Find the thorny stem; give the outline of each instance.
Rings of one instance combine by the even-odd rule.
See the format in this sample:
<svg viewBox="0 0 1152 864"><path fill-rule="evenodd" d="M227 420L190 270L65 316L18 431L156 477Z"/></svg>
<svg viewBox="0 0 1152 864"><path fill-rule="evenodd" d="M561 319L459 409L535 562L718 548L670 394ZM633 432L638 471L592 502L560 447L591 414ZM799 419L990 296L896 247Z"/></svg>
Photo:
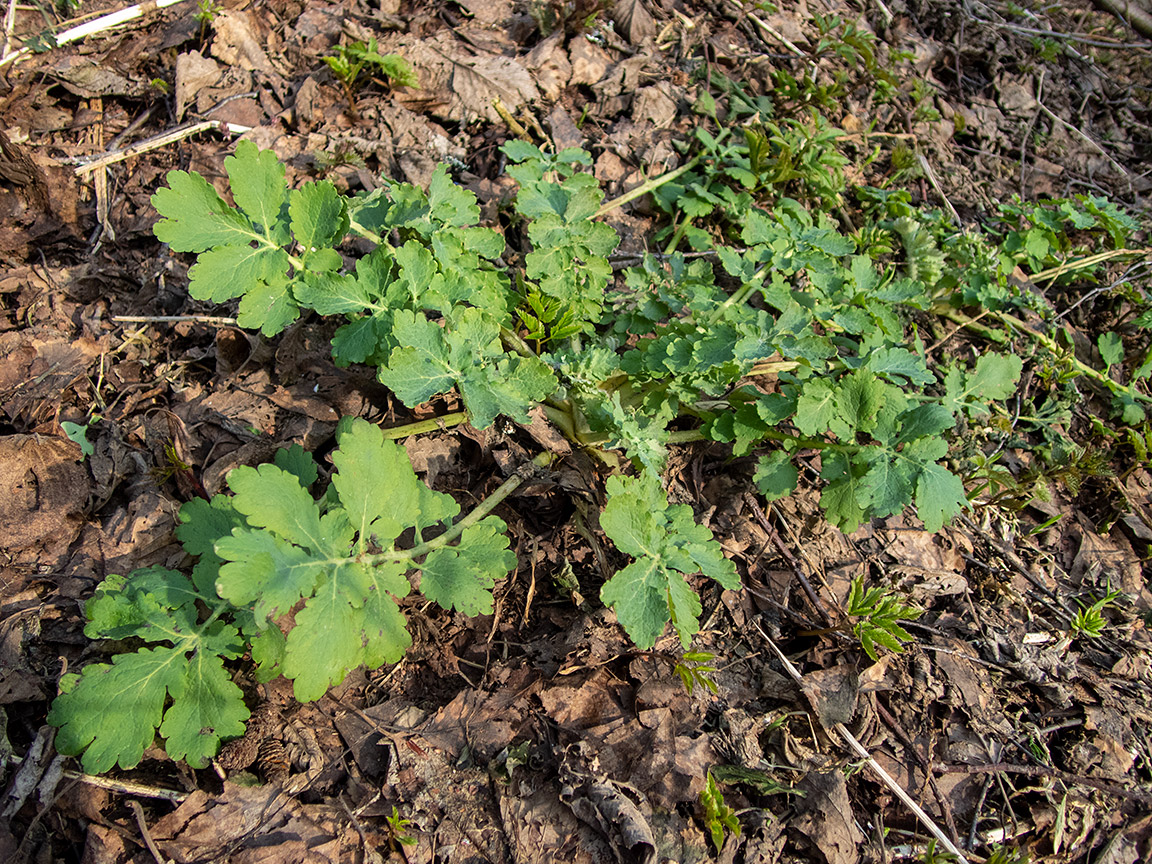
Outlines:
<svg viewBox="0 0 1152 864"><path fill-rule="evenodd" d="M490 513L531 475L533 466L537 468L547 468L556 457L553 453L546 451L537 456L507 480L467 515L438 537L420 544L408 550L393 550L372 555L365 555L360 558L361 562L369 566L375 566L395 561L414 560L447 545L458 538L468 528L478 523Z"/></svg>

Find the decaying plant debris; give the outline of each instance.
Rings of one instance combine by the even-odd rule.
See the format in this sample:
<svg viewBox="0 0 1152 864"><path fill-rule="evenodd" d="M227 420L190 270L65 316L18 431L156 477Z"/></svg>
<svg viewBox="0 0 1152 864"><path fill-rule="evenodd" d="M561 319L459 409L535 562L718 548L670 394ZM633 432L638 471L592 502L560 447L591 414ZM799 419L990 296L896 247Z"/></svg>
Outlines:
<svg viewBox="0 0 1152 864"><path fill-rule="evenodd" d="M1134 862L1152 857L1152 643L1145 628L1152 601L1144 568L1152 526L1143 368L1147 347L1151 44L1140 29L1084 1L1054 9L989 2L746 3L621 0L613 4L471 0L447 3L186 1L55 47L43 31L50 12L9 6L0 90L0 405L1 691L7 790L0 812L0 856L7 861L827 861L933 860L951 845L968 860ZM976 505L934 535L908 510L843 533L824 518L819 455L800 450L797 493L768 502L754 462L710 441L672 442L664 475L671 502L689 504L740 574L741 592L700 581L702 627L687 656L671 628L648 650L636 649L600 601L600 586L626 562L597 526L605 464L538 416L476 430L456 416L467 407L452 393L410 410L366 366L334 364L329 346L338 322L307 315L270 340L236 325L235 309L189 299L187 257L156 241L151 198L171 169L199 172L220 189L238 135L276 153L292 186L323 178L352 195L396 180L426 187L441 162L479 200L482 223L505 233L511 257L528 249L509 208L515 191L501 146L514 139L591 152L593 174L610 200L687 165L660 193L606 204L602 216L622 238L610 258L617 279L647 251L696 250L723 235L728 179L696 174L700 127L767 154L750 195L796 197L853 232L860 203L835 184L908 191L910 207L936 210L957 235L988 226L1016 205L1024 229L1010 290L1044 297L1068 336L1051 337L1007 307L914 317L931 364L1028 349L1013 410L993 421L965 414L974 446L951 457ZM271 461L278 449L297 443L326 466L342 416L413 431L401 442L420 480L471 509L542 450L555 454L554 473L526 481L499 506L517 564L495 589L493 613L471 617L403 600L413 645L398 663L350 675L318 701L300 705L283 677L261 684L237 667L252 718L209 767L195 771L152 747L138 767L91 778L55 752L47 713L64 674L108 656L84 636L84 605L104 578L154 565L179 570L190 561L175 536L181 503L222 492L231 469ZM1092 235L1100 260L1085 262L1074 229L1042 230L1030 201L1079 195L1110 201L1133 219ZM334 77L332 62L358 43L412 64L419 87L367 64L349 83ZM934 251L893 216L900 267L934 267ZM1072 382L1083 396L1073 405L1042 399ZM763 145L740 130L771 118ZM101 1L79 12L117 12Z"/></svg>

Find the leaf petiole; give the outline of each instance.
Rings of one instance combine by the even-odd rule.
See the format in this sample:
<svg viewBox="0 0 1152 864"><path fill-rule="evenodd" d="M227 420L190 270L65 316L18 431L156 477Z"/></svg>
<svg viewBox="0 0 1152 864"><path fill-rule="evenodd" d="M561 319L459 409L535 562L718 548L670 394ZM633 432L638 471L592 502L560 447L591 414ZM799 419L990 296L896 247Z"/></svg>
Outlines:
<svg viewBox="0 0 1152 864"><path fill-rule="evenodd" d="M537 456L507 480L475 508L441 535L407 550L396 550L360 556L359 560L370 567L396 561L415 560L449 544L460 536L468 528L484 519L505 499L521 485L531 474L533 470L530 466L540 469L548 467L555 458L555 454L545 451Z"/></svg>

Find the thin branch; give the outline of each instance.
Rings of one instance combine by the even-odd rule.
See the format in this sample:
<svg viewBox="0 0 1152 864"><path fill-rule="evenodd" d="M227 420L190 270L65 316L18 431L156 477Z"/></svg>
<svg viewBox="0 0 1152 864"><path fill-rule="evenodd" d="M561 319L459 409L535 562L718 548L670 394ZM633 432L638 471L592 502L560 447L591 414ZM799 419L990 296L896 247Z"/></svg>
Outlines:
<svg viewBox="0 0 1152 864"><path fill-rule="evenodd" d="M1040 101L1036 100L1038 107L1051 119L1061 124L1068 130L1079 136L1099 153L1124 177L1131 183L1132 174L1118 162L1098 143L1084 132L1067 121L1059 117Z"/></svg>
<svg viewBox="0 0 1152 864"><path fill-rule="evenodd" d="M188 797L187 793L126 781L123 781L66 770L61 773L63 777L117 793L164 800L181 803ZM19 764L23 761L22 757L15 755L8 755L8 761Z"/></svg>
<svg viewBox="0 0 1152 864"><path fill-rule="evenodd" d="M148 850L157 864L167 864L166 860L160 851L152 837L145 818L142 807L139 802L135 800L130 800L128 804L133 813L141 835Z"/></svg>
<svg viewBox="0 0 1152 864"><path fill-rule="evenodd" d="M229 317L200 315L177 315L175 316L114 316L110 319L116 323L200 323L219 327L233 326L237 325L237 319Z"/></svg>
<svg viewBox="0 0 1152 864"><path fill-rule="evenodd" d="M1146 37L1152 38L1152 14L1129 0L1094 0L1096 5L1110 12L1123 20L1139 33Z"/></svg>
<svg viewBox="0 0 1152 864"><path fill-rule="evenodd" d="M842 723L836 723L833 728L859 757L865 760L876 774L913 813L946 850L951 853L959 864L968 864L967 859L958 847L915 801L877 762ZM760 626L758 621L755 626L795 682L803 689L803 679L801 674Z"/></svg>
<svg viewBox="0 0 1152 864"><path fill-rule="evenodd" d="M824 620L827 625L835 625L835 620L824 605L816 591L797 561L763 511L753 495L749 492L744 495L745 502L751 509L754 517L764 531L768 533L771 541L789 564L811 603Z"/></svg>
<svg viewBox="0 0 1152 864"><path fill-rule="evenodd" d="M1130 789L1085 775L1076 774L1045 766L1033 765L1018 765L1006 763L1000 763L977 765L951 765L938 763L932 767L937 773L998 774L1007 773L1056 779L1067 784L1085 786L1116 796L1152 804L1152 792L1138 789Z"/></svg>
<svg viewBox="0 0 1152 864"><path fill-rule="evenodd" d="M9 0L5 14L3 25L4 34L2 44L0 44L0 65L8 55L14 31L14 23L16 8L16 0Z"/></svg>
<svg viewBox="0 0 1152 864"><path fill-rule="evenodd" d="M977 18L979 22L999 29L1003 29L1023 34L1038 36L1073 42L1090 46L1111 49L1152 49L1152 43L1146 42L1125 42L1095 37L1088 37L1073 33L1068 33L1044 29L1027 27L1006 22L998 22ZM1131 8L1130 4L1125 4L1126 8Z"/></svg>

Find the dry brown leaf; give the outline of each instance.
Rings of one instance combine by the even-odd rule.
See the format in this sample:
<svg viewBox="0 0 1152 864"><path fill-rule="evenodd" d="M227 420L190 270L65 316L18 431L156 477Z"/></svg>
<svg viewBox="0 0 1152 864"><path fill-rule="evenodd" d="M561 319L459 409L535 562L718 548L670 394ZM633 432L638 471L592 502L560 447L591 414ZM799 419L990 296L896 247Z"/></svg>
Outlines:
<svg viewBox="0 0 1152 864"><path fill-rule="evenodd" d="M820 772L814 770L807 773L795 786L807 794L794 800L799 815L791 825L807 836L819 850L828 864L855 864L859 859L864 837L856 826L844 776L841 771Z"/></svg>
<svg viewBox="0 0 1152 864"><path fill-rule="evenodd" d="M839 723L847 724L851 722L856 712L857 695L859 686L857 673L854 667L846 664L829 668L811 670L805 673L802 686L804 692L824 727L830 729Z"/></svg>
<svg viewBox="0 0 1152 864"><path fill-rule="evenodd" d="M458 122L470 122L480 117L492 122L502 122L492 103L498 98L509 111L515 112L521 105L539 98L540 93L531 75L519 61L500 55L470 51L450 33L445 32L407 45L401 42L396 49L416 68L420 84L420 90L401 97L407 101L429 103L433 114Z"/></svg>
<svg viewBox="0 0 1152 864"><path fill-rule="evenodd" d="M226 10L218 14L213 22L214 36L211 52L213 56L230 66L237 66L250 71L257 71L274 76L278 74L265 51L254 19L245 12Z"/></svg>
<svg viewBox="0 0 1152 864"><path fill-rule="evenodd" d="M605 51L592 43L586 38L582 36L573 38L569 45L569 53L572 67L571 84L584 84L593 85L599 82L605 75L611 63L611 59Z"/></svg>
<svg viewBox="0 0 1152 864"><path fill-rule="evenodd" d="M177 121L181 120L187 107L200 90L213 86L219 79L222 71L220 65L210 58L203 57L199 51L193 51L179 55L176 62L175 79L175 108Z"/></svg>
<svg viewBox="0 0 1152 864"><path fill-rule="evenodd" d="M644 4L642 0L619 0L613 6L612 17L617 26L619 32L625 36L633 45L639 45L644 41L654 36L656 32L656 23Z"/></svg>
<svg viewBox="0 0 1152 864"><path fill-rule="evenodd" d="M333 837L321 826L322 812L313 819L310 809L281 792L279 786L243 787L226 781L220 795L211 795L199 790L190 795L175 811L157 821L152 828L153 836L164 855L180 864L203 860L239 860L260 860L244 853L259 854L257 850L272 851L276 862L338 863L343 857L331 844Z"/></svg>
<svg viewBox="0 0 1152 864"><path fill-rule="evenodd" d="M73 56L62 59L53 69L51 74L68 90L78 96L88 99L107 96L122 96L137 98L143 97L150 87L144 81L131 79L111 68L87 58Z"/></svg>
<svg viewBox="0 0 1152 864"><path fill-rule="evenodd" d="M534 75L536 82L548 100L556 101L572 77L572 65L563 46L563 32L557 32L535 46L524 59L524 63Z"/></svg>
<svg viewBox="0 0 1152 864"><path fill-rule="evenodd" d="M40 423L56 414L60 393L82 377L100 354L103 346L87 336L67 341L51 330L13 331L0 335L0 404L10 420L23 416L23 420L31 424Z"/></svg>
<svg viewBox="0 0 1152 864"><path fill-rule="evenodd" d="M458 4L470 14L476 23L488 26L504 24L511 15L513 7L511 0L457 0Z"/></svg>
<svg viewBox="0 0 1152 864"><path fill-rule="evenodd" d="M79 517L88 500L88 473L79 462L81 454L78 445L69 440L35 435L12 435L0 437L0 549L12 551L26 548L49 539L53 548L66 547L79 532Z"/></svg>

